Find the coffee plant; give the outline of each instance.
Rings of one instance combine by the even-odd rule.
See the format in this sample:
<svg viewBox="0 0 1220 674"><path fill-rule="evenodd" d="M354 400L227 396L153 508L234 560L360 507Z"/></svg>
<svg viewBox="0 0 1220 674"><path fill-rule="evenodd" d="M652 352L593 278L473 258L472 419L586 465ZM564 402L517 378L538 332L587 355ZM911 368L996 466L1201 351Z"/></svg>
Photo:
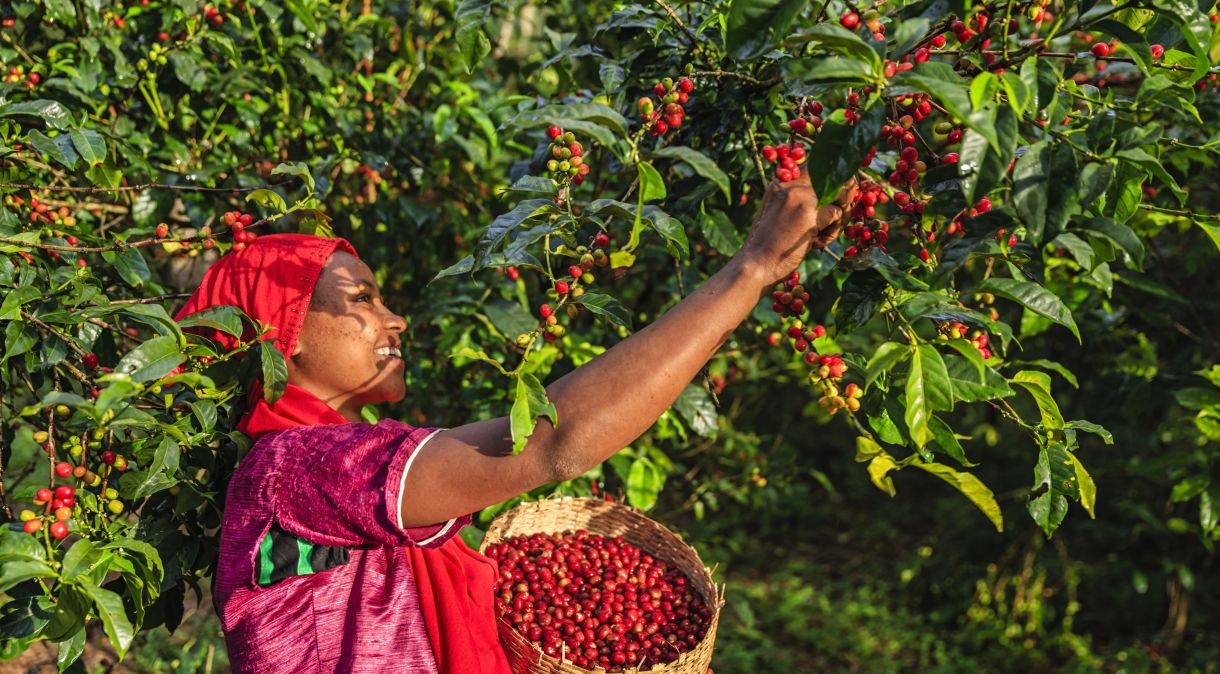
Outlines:
<svg viewBox="0 0 1220 674"><path fill-rule="evenodd" d="M586 476L529 494L616 495L645 510L663 498L702 519L723 499L751 500L767 489L768 460L759 436L780 427L762 406L784 398L783 429L803 438L826 424L844 425L856 439L849 451L878 489L894 497L896 473L927 473L958 489L997 531L1011 524L977 469L996 445L1018 447L1033 475L1002 480L1048 537L1063 524L1073 502L1093 518L1107 490L1090 476L1090 458L1134 440L1064 412L1080 364L1103 353L1146 383L1156 376L1154 344L1115 327L1132 317L1194 340L1176 364L1164 437L1172 501L1196 509L1176 527L1211 549L1220 533L1220 483L1214 458L1220 420L1215 328L1176 275L1215 268L1220 231L1214 172L1217 149L1217 11L1210 0L819 2L781 0L536 6L515 2L368 3L13 0L0 10L0 289L0 503L1 658L20 654L38 639L58 643L61 671L79 666L87 621L96 618L121 656L140 630L179 625L187 587L197 594L214 569L227 478L251 442L233 429L255 378L273 400L286 383L284 356L258 339L262 327L228 307L177 322L170 318L213 259L272 230L346 236L371 264L392 306L409 317L408 398L392 412L414 425L452 426L507 413L520 452L540 419L561 423L542 383L590 360L671 306L741 247L760 198L772 181L810 180L824 201L853 179L858 189L844 233L771 291L700 377L644 437ZM228 352L190 329L217 328L240 342ZM484 526L505 505L482 512Z"/></svg>

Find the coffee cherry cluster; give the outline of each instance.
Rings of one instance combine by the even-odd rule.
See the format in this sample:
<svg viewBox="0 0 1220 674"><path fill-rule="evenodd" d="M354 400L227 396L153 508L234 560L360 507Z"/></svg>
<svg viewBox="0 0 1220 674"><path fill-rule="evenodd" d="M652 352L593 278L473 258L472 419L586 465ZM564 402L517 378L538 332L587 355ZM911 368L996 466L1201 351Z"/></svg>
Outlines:
<svg viewBox="0 0 1220 674"><path fill-rule="evenodd" d="M583 157L583 147L576 139L575 134L569 131L565 133L562 128L553 125L548 127L547 133L552 142L549 148L549 159L546 165L553 179L563 187L570 183L578 186L582 184L591 169Z"/></svg>
<svg viewBox="0 0 1220 674"><path fill-rule="evenodd" d="M222 26L224 21L224 16L215 6L208 4L203 7L203 18L214 28L218 28Z"/></svg>
<svg viewBox="0 0 1220 674"><path fill-rule="evenodd" d="M659 136L681 126L686 114L684 106L689 101L689 95L693 92L694 84L689 78L681 78L677 82L668 77L654 84L653 94L659 98L659 103L655 102L651 96L641 96L637 102L637 111L645 124L649 135Z"/></svg>
<svg viewBox="0 0 1220 674"><path fill-rule="evenodd" d="M497 614L548 655L574 663L577 667L622 671L629 667L644 669L675 661L681 654L694 648L704 637L713 614L683 572L618 537L605 537L582 530L555 535L537 534L509 539L488 547L486 554L500 565L495 600Z"/></svg>
<svg viewBox="0 0 1220 674"><path fill-rule="evenodd" d="M238 211L230 211L223 214L221 219L222 223L230 228L234 235L234 240L233 251L240 251L257 238L256 234L245 229L253 223L254 219L252 215Z"/></svg>
<svg viewBox="0 0 1220 674"><path fill-rule="evenodd" d="M604 232L598 232L594 237L592 249L582 246L577 247L575 253L579 255L578 262L569 266L567 270L568 274L553 280L552 286L547 292L549 300L559 302L555 307L549 302L540 305L538 311L542 324L543 337L548 342L552 342L566 333L566 329L558 323L557 306L561 307L571 299L576 299L584 295L585 291L581 284L587 285L593 283L595 278L592 272L594 267L603 267L609 264L610 259L606 249L610 244L610 237ZM519 346L527 347L531 340L530 332L517 335L516 341ZM580 308L568 304L567 309L570 318L575 317ZM514 281L519 277L519 273L515 268L509 267L509 276Z"/></svg>
<svg viewBox="0 0 1220 674"><path fill-rule="evenodd" d="M858 412L861 404L859 398L863 396L863 391L856 383L848 383L841 394L836 384L828 383L824 389L824 394L818 400L818 404L831 415L835 415L840 409L847 409L851 412Z"/></svg>
<svg viewBox="0 0 1220 674"><path fill-rule="evenodd" d="M772 310L782 317L798 316L804 312L806 304L810 300L810 295L800 283L799 272L793 272L785 281L776 285L771 295L773 301Z"/></svg>
<svg viewBox="0 0 1220 674"><path fill-rule="evenodd" d="M968 339L978 349L984 360L991 358L992 354L989 348L989 336L985 332L976 329L971 332L967 326L959 322L946 321L939 326L940 335L948 339L957 339L966 338L969 333Z"/></svg>
<svg viewBox="0 0 1220 674"><path fill-rule="evenodd" d="M23 83L27 89L33 89L41 82L41 75L35 72L26 73L23 65L9 67L8 74L3 77L4 82L12 84L19 83Z"/></svg>
<svg viewBox="0 0 1220 674"><path fill-rule="evenodd" d="M824 122L822 115L824 111L824 105L817 100L803 99L797 109L797 115L788 121L788 125L793 134L809 137L819 131Z"/></svg>
<svg viewBox="0 0 1220 674"><path fill-rule="evenodd" d="M762 156L767 162L779 164L775 174L776 179L782 182L788 182L800 178L801 174L800 165L806 163L807 155L805 148L799 143L794 140L791 144L774 146L765 145L759 150Z"/></svg>
<svg viewBox="0 0 1220 674"><path fill-rule="evenodd" d="M881 22L879 13L874 10L870 10L864 13L863 20L860 14L852 11L842 15L839 20L840 24L845 28L854 32L862 22L870 31L874 40L879 41L885 41L885 25Z"/></svg>

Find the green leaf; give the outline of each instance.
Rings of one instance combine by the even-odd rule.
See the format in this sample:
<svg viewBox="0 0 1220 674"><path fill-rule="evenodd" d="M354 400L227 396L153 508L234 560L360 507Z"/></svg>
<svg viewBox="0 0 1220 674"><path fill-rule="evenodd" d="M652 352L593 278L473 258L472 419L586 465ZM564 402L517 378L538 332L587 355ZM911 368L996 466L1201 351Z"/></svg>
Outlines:
<svg viewBox="0 0 1220 674"><path fill-rule="evenodd" d="M1209 224L1197 219L1192 219L1193 223L1207 234L1215 246L1220 250L1220 225Z"/></svg>
<svg viewBox="0 0 1220 674"><path fill-rule="evenodd" d="M979 383L977 372L972 365L966 359L952 358L947 361L947 369L955 400L963 402L978 402L1009 397L1015 394L1004 377L991 368L984 368L983 383Z"/></svg>
<svg viewBox="0 0 1220 674"><path fill-rule="evenodd" d="M69 134L72 142L81 159L90 167L96 166L105 162L107 158L107 152L104 138L96 131L89 129L72 129Z"/></svg>
<svg viewBox="0 0 1220 674"><path fill-rule="evenodd" d="M966 120L969 127L963 138L958 167L963 193L967 201L972 204L999 184L1006 174L1018 140L1018 129L1017 118L1010 107L1001 107L993 111L990 107L975 112ZM988 129L980 133L979 128Z"/></svg>
<svg viewBox="0 0 1220 674"><path fill-rule="evenodd" d="M984 383L984 371L986 367L983 357L977 346L972 342L966 339L952 339L947 342L948 346L954 349L964 357L977 370L979 383Z"/></svg>
<svg viewBox="0 0 1220 674"><path fill-rule="evenodd" d="M855 462L866 462L878 455L884 453L882 447L874 440L866 436L857 436L856 441L856 451Z"/></svg>
<svg viewBox="0 0 1220 674"><path fill-rule="evenodd" d="M611 132L620 136L627 135L628 120L615 109L601 103L579 103L575 104L553 104L522 112L501 126L501 130L508 127L522 130L541 126L558 125L566 130L589 133L590 127L599 127L604 132ZM608 146L614 143L614 136L607 133L598 141Z"/></svg>
<svg viewBox="0 0 1220 674"><path fill-rule="evenodd" d="M14 289L6 289L4 298L0 305L0 320L12 320L20 316L20 309L27 303L42 296L38 288L31 286L20 286Z"/></svg>
<svg viewBox="0 0 1220 674"><path fill-rule="evenodd" d="M62 674L83 655L86 634L86 630L83 626L69 638L60 642L57 651L56 662L59 674Z"/></svg>
<svg viewBox="0 0 1220 674"><path fill-rule="evenodd" d="M64 556L60 572L61 581L69 582L88 572L101 556L102 552L95 547L91 540L83 538L74 542Z"/></svg>
<svg viewBox="0 0 1220 674"><path fill-rule="evenodd" d="M277 213L281 213L287 210L287 206L282 196L272 190L263 188L252 191L246 198L246 202L252 202L267 210Z"/></svg>
<svg viewBox="0 0 1220 674"><path fill-rule="evenodd" d="M1069 370L1060 363L1046 359L1036 359L1033 360L1008 361L1005 365L1016 367L1022 367L1031 366L1055 372L1065 379L1073 388L1080 388L1076 375Z"/></svg>
<svg viewBox="0 0 1220 674"><path fill-rule="evenodd" d="M648 510L655 505L659 494L663 488L665 480L665 473L651 460L645 456L639 456L633 461L627 477L627 497L629 504L642 510Z"/></svg>
<svg viewBox="0 0 1220 674"><path fill-rule="evenodd" d="M1096 495L1096 486L1092 478L1074 453L1067 452L1067 457L1071 464L1079 492L1079 499L1082 506L1092 519L1096 519L1095 513Z"/></svg>
<svg viewBox="0 0 1220 674"><path fill-rule="evenodd" d="M1152 4L1166 17L1182 28L1181 33L1198 61L1191 76L1191 81L1198 80L1206 74L1211 61L1210 50L1212 42L1212 25L1207 15L1199 9L1199 4L1193 0L1154 0Z"/></svg>
<svg viewBox="0 0 1220 674"><path fill-rule="evenodd" d="M727 175L711 158L692 148L681 146L667 146L648 153L653 158L671 158L680 160L688 165L699 175L710 180L721 189L728 203L732 204L729 179Z"/></svg>
<svg viewBox="0 0 1220 674"><path fill-rule="evenodd" d="M94 610L103 623L104 630L121 659L130 646L134 636L134 631L127 617L121 597L116 593L99 587L88 581L77 582L77 586L94 602Z"/></svg>
<svg viewBox="0 0 1220 674"><path fill-rule="evenodd" d="M30 130L28 134L29 143L38 153L70 169L74 169L79 159L70 135L62 134L54 138L49 137L37 130Z"/></svg>
<svg viewBox="0 0 1220 674"><path fill-rule="evenodd" d="M1088 243L1071 232L1062 232L1048 243L1053 247L1066 249L1084 271L1092 271L1096 265L1092 246Z"/></svg>
<svg viewBox="0 0 1220 674"><path fill-rule="evenodd" d="M179 482L176 476L180 461L180 446L169 437L165 435L154 451L152 460L144 470L126 472L120 479L121 491L134 500L171 487Z"/></svg>
<svg viewBox="0 0 1220 674"><path fill-rule="evenodd" d="M1051 152L1049 142L1041 141L1031 146L1016 162L1013 173L1013 200L1016 212L1026 226L1041 230L1045 221L1048 196Z"/></svg>
<svg viewBox="0 0 1220 674"><path fill-rule="evenodd" d="M215 329L240 339L244 331L244 325L240 309L226 305L212 307L184 318L179 322L179 326L183 329L195 327Z"/></svg>
<svg viewBox="0 0 1220 674"><path fill-rule="evenodd" d="M5 639L18 639L32 637L42 632L53 616L55 604L51 599L38 593L30 596L16 597L0 606L0 644ZM0 574L5 574L1 569Z"/></svg>
<svg viewBox="0 0 1220 674"><path fill-rule="evenodd" d="M968 460L957 437L948 424L936 416L931 416L928 426L933 435L934 441L937 447L964 466L969 467L979 465Z"/></svg>
<svg viewBox="0 0 1220 674"><path fill-rule="evenodd" d="M547 397L545 390L537 378L531 373L522 373L517 376L516 395L510 414L510 425L513 442L513 454L520 454L534 430L537 418L543 416L548 417L553 425L557 425L557 410Z"/></svg>
<svg viewBox="0 0 1220 674"><path fill-rule="evenodd" d="M647 206L639 211L643 220L649 227L660 235L666 244L667 250L673 258L680 259L689 257L689 242L682 223L656 206Z"/></svg>
<svg viewBox="0 0 1220 674"><path fill-rule="evenodd" d="M58 101L42 99L37 100L13 103L0 102L0 117L21 116L32 116L41 119L50 128L58 130L65 130L73 124L73 120L66 109Z"/></svg>
<svg viewBox="0 0 1220 674"><path fill-rule="evenodd" d="M272 340L265 340L259 343L261 374L262 374L263 398L269 403L273 403L281 397L285 390L288 376L285 356L275 345Z"/></svg>
<svg viewBox="0 0 1220 674"><path fill-rule="evenodd" d="M486 0L460 0L455 15L456 30L454 35L462 57L467 73L471 73L491 51L491 43L484 30L492 3Z"/></svg>
<svg viewBox="0 0 1220 674"><path fill-rule="evenodd" d="M1068 328L1079 341L1081 337L1070 311L1060 298L1036 283L1020 279L993 277L976 286L975 293L991 292L1017 302L1026 308L1059 324Z"/></svg>
<svg viewBox="0 0 1220 674"><path fill-rule="evenodd" d="M720 252L731 255L737 252L744 242L742 234L737 230L727 214L718 208L704 213L700 221L701 229L708 244Z"/></svg>
<svg viewBox="0 0 1220 674"><path fill-rule="evenodd" d="M528 199L522 201L512 210L497 217L488 228L479 241L473 264L472 271L477 271L488 266L491 255L501 244L510 232L532 217L544 212L554 211L554 203L549 199Z"/></svg>
<svg viewBox="0 0 1220 674"><path fill-rule="evenodd" d="M277 165L271 172L272 175L290 175L300 178L306 185L310 193L315 192L315 183L313 175L307 166L302 162L285 162Z"/></svg>
<svg viewBox="0 0 1220 674"><path fill-rule="evenodd" d="M810 95L819 88L827 85L846 86L860 86L869 84L876 79L875 71L869 63L851 57L831 56L820 58L804 58L787 60L783 64L783 78L789 91L795 96Z"/></svg>
<svg viewBox="0 0 1220 674"><path fill-rule="evenodd" d="M143 256L138 248L128 248L118 251L106 251L102 253L103 259L110 264L123 280L134 288L141 288L151 277L149 268Z"/></svg>
<svg viewBox="0 0 1220 674"><path fill-rule="evenodd" d="M832 22L822 22L809 29L795 33L785 39L784 45L789 48L811 43L823 50L833 52L869 65L870 72L879 73L883 66L881 56L856 33Z"/></svg>
<svg viewBox="0 0 1220 674"><path fill-rule="evenodd" d="M185 356L181 353L178 339L168 336L161 336L152 338L126 354L118 363L115 368L116 373L128 374L134 382L144 383L164 376L185 361Z"/></svg>
<svg viewBox="0 0 1220 674"><path fill-rule="evenodd" d="M4 561L0 568L0 592L5 591L17 584L34 578L47 577L53 577L57 574L48 564L42 561L27 559L16 559L18 560Z"/></svg>
<svg viewBox="0 0 1220 674"><path fill-rule="evenodd" d="M866 373L865 384L870 383L879 376L910 356L913 350L909 345L895 342L885 342L876 349L873 356L868 362L865 369Z"/></svg>
<svg viewBox="0 0 1220 674"><path fill-rule="evenodd" d="M630 313L617 299L609 295L590 291L573 301L586 307L593 313L608 319L613 323L631 329Z"/></svg>
<svg viewBox="0 0 1220 674"><path fill-rule="evenodd" d="M506 376L514 376L506 370L500 362L491 357L483 351L473 349L469 347L463 347L449 356L452 358L468 358L488 363L494 367L502 374Z"/></svg>
<svg viewBox="0 0 1220 674"><path fill-rule="evenodd" d="M924 343L918 346L917 353L921 362L920 367L924 380L924 390L930 409L936 410L949 411L953 409L953 401L952 389L945 363L941 355L932 344Z"/></svg>
<svg viewBox="0 0 1220 674"><path fill-rule="evenodd" d="M765 52L784 35L793 19L806 4L803 0L734 0L725 19L725 48L734 59L741 61L749 60Z"/></svg>
<svg viewBox="0 0 1220 674"><path fill-rule="evenodd" d="M891 455L883 451L871 458L867 467L867 471L875 486L892 497L896 495L896 490L890 472L900 468Z"/></svg>
<svg viewBox="0 0 1220 674"><path fill-rule="evenodd" d="M1064 421L1058 406L1051 393L1051 381L1048 374L1029 370L1023 370L1015 374L1009 381L1013 384L1021 386L1030 393L1038 407L1041 415L1043 428L1050 430L1060 430L1064 428Z"/></svg>
<svg viewBox="0 0 1220 674"><path fill-rule="evenodd" d="M1114 156L1129 161L1155 176L1168 187L1177 199L1180 205L1185 205L1186 195L1172 175L1164 168L1160 160L1141 148L1133 148L1117 152Z"/></svg>
<svg viewBox="0 0 1220 674"><path fill-rule="evenodd" d="M938 477L956 488L972 502L991 522L998 532L1003 532L1003 517L993 492L976 477L971 474L957 471L943 464L915 461L909 465L917 467Z"/></svg>
<svg viewBox="0 0 1220 674"><path fill-rule="evenodd" d="M718 433L717 419L718 413L708 392L701 386L693 384L687 386L679 397L675 400L673 407L693 431L702 437L715 438Z"/></svg>
<svg viewBox="0 0 1220 674"><path fill-rule="evenodd" d="M923 373L923 364L922 351L916 348L911 355L911 363L907 379L905 391L905 410L904 419L907 425L910 437L917 447L923 447L931 438L931 433L928 427L931 409Z"/></svg>
<svg viewBox="0 0 1220 674"><path fill-rule="evenodd" d="M884 106L876 104L861 111L859 120L852 124L847 124L840 110L828 117L817 137L814 149L807 164L812 184L819 199L824 201L834 198L841 186L859 170L862 161L876 143L884 118Z"/></svg>
<svg viewBox="0 0 1220 674"><path fill-rule="evenodd" d="M646 162L638 162L637 167L640 185L640 201L645 202L659 200L663 200L667 194L665 183L659 172L650 164Z"/></svg>

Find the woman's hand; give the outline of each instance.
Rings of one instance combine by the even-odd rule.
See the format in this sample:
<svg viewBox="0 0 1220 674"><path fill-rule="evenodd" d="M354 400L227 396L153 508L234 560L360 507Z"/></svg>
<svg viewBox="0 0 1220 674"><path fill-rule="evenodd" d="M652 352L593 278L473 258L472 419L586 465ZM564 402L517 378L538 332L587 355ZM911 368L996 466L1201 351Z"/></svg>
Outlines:
<svg viewBox="0 0 1220 674"><path fill-rule="evenodd" d="M791 274L806 256L811 248L823 248L836 238L850 216L851 205L856 192L856 183L854 178L843 186L835 203L820 204L806 172L799 179L783 183L773 181L765 194L746 241L738 255L760 270L768 285L782 280Z"/></svg>

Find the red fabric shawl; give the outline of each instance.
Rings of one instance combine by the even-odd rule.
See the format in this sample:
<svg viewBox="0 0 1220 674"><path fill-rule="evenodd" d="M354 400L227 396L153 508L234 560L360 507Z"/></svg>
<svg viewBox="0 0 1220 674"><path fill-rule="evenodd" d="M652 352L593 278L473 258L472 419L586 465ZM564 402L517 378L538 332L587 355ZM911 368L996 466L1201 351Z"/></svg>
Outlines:
<svg viewBox="0 0 1220 674"><path fill-rule="evenodd" d="M340 238L326 238L296 234L274 234L259 237L242 251L225 254L209 269L199 287L176 316L177 320L215 306L230 305L238 307L251 317L274 328L267 334L283 354L291 354L302 326L318 276L335 249L357 255L350 243ZM407 548L416 582L426 628L440 674L509 674L510 669L500 644L491 601L497 572L495 562L466 546L460 537L454 537L437 549ZM349 423L345 418L310 392L289 383L283 396L272 405L264 401L261 385L255 385L247 400L248 409L237 428L254 439L265 433L304 425ZM214 329L191 328L227 350L238 344L233 336Z"/></svg>

